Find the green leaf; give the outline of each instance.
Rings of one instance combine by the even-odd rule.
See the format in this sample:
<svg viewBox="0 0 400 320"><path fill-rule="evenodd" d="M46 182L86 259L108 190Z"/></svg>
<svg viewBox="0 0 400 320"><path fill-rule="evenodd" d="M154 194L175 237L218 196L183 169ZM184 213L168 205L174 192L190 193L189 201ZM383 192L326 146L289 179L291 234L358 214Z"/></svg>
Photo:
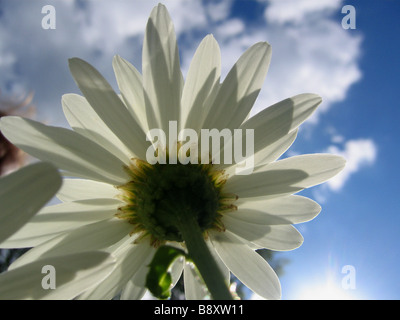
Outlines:
<svg viewBox="0 0 400 320"><path fill-rule="evenodd" d="M159 299L167 299L170 297L170 293L172 280L171 275L168 271L173 263L179 256L183 256L187 259L189 258L184 251L171 246L163 246L158 249L153 258L149 266L149 271L146 278L146 286L155 297Z"/></svg>

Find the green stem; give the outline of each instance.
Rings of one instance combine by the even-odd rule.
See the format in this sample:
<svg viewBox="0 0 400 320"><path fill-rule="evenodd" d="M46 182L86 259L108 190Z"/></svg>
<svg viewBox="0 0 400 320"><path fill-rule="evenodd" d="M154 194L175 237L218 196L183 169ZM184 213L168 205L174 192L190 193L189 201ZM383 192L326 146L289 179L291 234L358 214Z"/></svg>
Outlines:
<svg viewBox="0 0 400 320"><path fill-rule="evenodd" d="M179 221L178 229L181 233L187 247L189 256L193 261L200 273L214 300L233 300L232 296L226 284L222 273L209 250L197 221L189 215L186 215L184 219Z"/></svg>

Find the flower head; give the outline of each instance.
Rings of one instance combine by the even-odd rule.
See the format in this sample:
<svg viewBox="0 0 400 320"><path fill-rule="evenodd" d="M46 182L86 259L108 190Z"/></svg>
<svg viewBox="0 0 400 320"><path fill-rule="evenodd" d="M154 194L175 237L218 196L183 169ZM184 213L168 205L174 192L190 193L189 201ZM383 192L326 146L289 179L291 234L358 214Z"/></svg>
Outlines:
<svg viewBox="0 0 400 320"><path fill-rule="evenodd" d="M111 298L122 290L122 298L139 298L145 293L144 280L150 261L159 245L166 243L186 248L188 233L184 225L187 220L194 221L199 228L211 253L224 277L228 282L230 272L257 294L266 298L280 298L280 283L273 270L254 249L291 250L301 245L303 237L292 225L312 219L320 212L319 204L294 193L323 182L338 173L344 167L344 159L333 155L313 154L277 160L295 140L298 126L309 117L321 102L321 98L313 94L302 94L282 101L247 119L248 115L261 88L269 66L271 48L267 42L255 44L242 55L224 80L220 81L220 54L218 45L212 35L206 36L197 49L185 80L181 73L179 55L173 25L165 7L159 4L151 13L146 30L143 47L142 75L128 62L118 56L114 57L113 65L121 95L117 95L97 70L81 59L70 59L70 70L84 97L73 94L62 96L64 112L73 130L48 126L26 119L10 117L1 120L1 128L6 137L18 146L39 159L52 162L68 176L58 196L64 203L45 208L29 223L2 245L8 247L36 246L13 264L15 268L39 258L81 252L85 250L106 250L117 258L117 267L105 280L82 294L80 298ZM169 160L180 155L189 158L194 150L169 134L171 122L179 129L201 137L204 129L235 132L240 139L235 146L244 147L247 134L254 133L252 158L254 166L250 175L236 174L243 163L213 162L214 158L206 154L210 162L151 164L148 160L149 149L159 160L162 154ZM175 282L184 269L185 290L187 299L204 297L203 285L190 265L177 260L172 269L172 277ZM162 147L156 147L153 135L146 134L153 129L168 133ZM204 146L199 139L194 145Z"/></svg>
<svg viewBox="0 0 400 320"><path fill-rule="evenodd" d="M233 207L228 200L235 201L230 196L223 193L223 187L226 181L222 172L213 170L212 164L205 165L199 164L175 164L171 165L157 164L151 165L144 161L138 160L128 168L130 178L129 182L119 187L122 191L121 199L127 204L120 207L116 216L123 219L127 219L134 227L131 233L140 233L136 243L149 235L151 244L157 246L168 241L184 242L182 236L176 225L175 218L180 207L185 208L185 212L194 217L198 223L202 232L210 230L223 230L223 225L221 220L224 211Z"/></svg>

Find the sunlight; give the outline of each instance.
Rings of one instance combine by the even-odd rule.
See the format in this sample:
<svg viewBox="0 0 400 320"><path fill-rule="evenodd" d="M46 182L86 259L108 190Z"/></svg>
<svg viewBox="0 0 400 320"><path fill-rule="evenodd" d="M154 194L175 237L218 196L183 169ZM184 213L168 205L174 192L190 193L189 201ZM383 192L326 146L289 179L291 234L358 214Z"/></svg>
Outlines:
<svg viewBox="0 0 400 320"><path fill-rule="evenodd" d="M353 300L358 298L352 294L352 290L346 290L337 285L332 282L328 282L320 285L315 285L308 288L303 288L298 294L296 299L303 300Z"/></svg>

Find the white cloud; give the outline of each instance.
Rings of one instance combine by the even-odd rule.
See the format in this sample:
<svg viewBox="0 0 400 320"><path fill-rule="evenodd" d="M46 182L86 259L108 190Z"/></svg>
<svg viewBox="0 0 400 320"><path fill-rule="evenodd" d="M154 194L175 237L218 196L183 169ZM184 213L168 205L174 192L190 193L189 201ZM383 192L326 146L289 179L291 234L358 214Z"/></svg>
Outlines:
<svg viewBox="0 0 400 320"><path fill-rule="evenodd" d="M222 72L224 77L242 53L255 42L268 41L273 47L272 61L267 79L255 106L254 113L278 101L303 92L319 93L325 99L320 112L328 110L332 103L344 99L350 86L361 78L361 73L358 66L361 38L342 28L341 21L335 21L333 14L342 1L311 1L315 4L311 7L308 1L269 1L265 3L265 12L259 12L260 24L250 26L247 20L231 16L232 0L209 1L163 0L173 19L178 36L183 68L186 71L197 45L206 34L213 33L220 44L222 56ZM56 0L51 3L56 7L57 30L42 30L41 25L41 8L49 2L44 0L28 1L1 1L0 34L0 63L2 70L0 77L0 90L5 91L34 91L38 110L50 115L58 126L63 118L60 105L61 94L78 91L68 71L67 59L76 56L83 58L95 66L115 87L115 81L111 65L113 55L118 54L130 61L140 69L142 39L149 12L160 0L108 1L82 1Z"/></svg>
<svg viewBox="0 0 400 320"><path fill-rule="evenodd" d="M210 2L207 4L206 9L208 15L214 23L215 22L222 21L227 19L229 15L232 4L232 0L226 0L218 1L214 0Z"/></svg>
<svg viewBox="0 0 400 320"><path fill-rule="evenodd" d="M374 164L377 158L377 147L373 140L369 139L359 139L355 140L350 140L345 143L343 149L337 148L339 147L333 145L328 148L325 152L331 153L342 156L346 159L346 165L342 172L336 176L325 183L325 185L329 187L330 190L334 191L338 191L342 189L345 184L349 179L352 175L364 168L370 166Z"/></svg>
<svg viewBox="0 0 400 320"><path fill-rule="evenodd" d="M245 26L241 19L231 19L216 28L216 33L221 37L229 37L238 35L244 31L245 30Z"/></svg>
<svg viewBox="0 0 400 320"><path fill-rule="evenodd" d="M343 0L317 0L319 1L311 0L268 0L269 5L265 13L266 19L271 22L276 23L282 24L287 23L301 23L305 19L316 14L327 14L331 13L339 8Z"/></svg>
<svg viewBox="0 0 400 320"><path fill-rule="evenodd" d="M264 105L257 104L257 111L272 103L302 92L310 92L318 94L323 98L323 102L310 121L316 123L322 113L327 112L333 103L344 100L350 87L360 79L362 74L358 64L358 60L360 56L362 37L358 34L349 32L341 27L341 21L336 19L334 14L340 12L341 1L337 0L332 1L286 0L269 0L264 14L267 24L263 32L265 37L272 46L272 61L265 87L260 98Z"/></svg>
<svg viewBox="0 0 400 320"><path fill-rule="evenodd" d="M6 94L17 94L35 91L34 101L38 110L38 118L59 125L66 125L60 103L62 94L70 92L79 92L68 70L68 59L76 56L84 59L93 64L115 87L115 81L111 64L113 55L118 54L131 61L140 69L141 61L142 40L148 17L153 7L158 4L159 0L111 1L84 1L54 0L51 4L56 8L56 30L42 30L41 23L43 16L41 8L49 2L45 0L27 1L14 1L8 0L0 3L1 12L0 17L0 63L2 70L0 77L0 91ZM173 19L178 34L196 28L204 28L207 24L206 15L200 1L174 0L164 0Z"/></svg>
<svg viewBox="0 0 400 320"><path fill-rule="evenodd" d="M338 133L336 128L332 126L328 126L325 130L330 136L331 138L331 142L334 144L340 144L345 142L345 137L342 135Z"/></svg>
<svg viewBox="0 0 400 320"><path fill-rule="evenodd" d="M343 136L339 135L333 135L331 139L333 143L343 143L345 138Z"/></svg>

